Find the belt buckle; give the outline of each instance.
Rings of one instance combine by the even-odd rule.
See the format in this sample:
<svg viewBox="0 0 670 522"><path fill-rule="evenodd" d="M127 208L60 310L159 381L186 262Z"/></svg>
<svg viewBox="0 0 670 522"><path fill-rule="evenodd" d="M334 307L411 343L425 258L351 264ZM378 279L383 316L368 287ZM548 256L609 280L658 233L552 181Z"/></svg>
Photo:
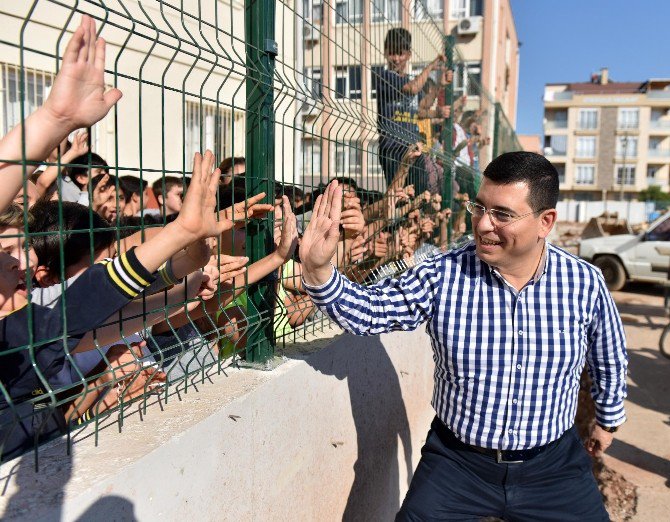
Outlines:
<svg viewBox="0 0 670 522"><path fill-rule="evenodd" d="M503 450L497 449L496 452L496 462L500 464L500 463L511 464L522 463L525 461L521 460L507 460L503 459L502 454L503 456Z"/></svg>

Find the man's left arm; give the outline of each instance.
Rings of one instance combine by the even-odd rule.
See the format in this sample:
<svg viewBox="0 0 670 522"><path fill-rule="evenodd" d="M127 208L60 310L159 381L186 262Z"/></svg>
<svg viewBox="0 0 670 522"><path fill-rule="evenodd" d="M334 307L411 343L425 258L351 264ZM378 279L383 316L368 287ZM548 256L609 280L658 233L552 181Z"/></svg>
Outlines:
<svg viewBox="0 0 670 522"><path fill-rule="evenodd" d="M598 278L599 291L593 320L589 328L589 348L586 355L588 372L592 380L591 393L595 403L596 424L586 445L591 456L600 457L612 442L614 429L624 423L626 419L624 405L624 400L627 394L626 382L627 368L627 358L624 328L612 297L607 289L603 280Z"/></svg>

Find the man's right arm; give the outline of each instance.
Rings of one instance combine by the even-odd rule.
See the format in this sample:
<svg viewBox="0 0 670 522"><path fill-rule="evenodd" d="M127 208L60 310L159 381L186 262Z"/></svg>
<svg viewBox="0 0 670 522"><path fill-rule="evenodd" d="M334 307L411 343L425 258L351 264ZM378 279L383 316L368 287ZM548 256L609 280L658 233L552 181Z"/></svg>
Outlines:
<svg viewBox="0 0 670 522"><path fill-rule="evenodd" d="M412 330L428 320L433 314L437 294L442 287L444 271L441 266L444 259L441 255L415 267L397 279L386 279L374 285L364 287L349 280L332 267L330 277L323 285L312 286L303 281L306 291L316 305L325 312L342 328L356 335L374 335L399 330Z"/></svg>

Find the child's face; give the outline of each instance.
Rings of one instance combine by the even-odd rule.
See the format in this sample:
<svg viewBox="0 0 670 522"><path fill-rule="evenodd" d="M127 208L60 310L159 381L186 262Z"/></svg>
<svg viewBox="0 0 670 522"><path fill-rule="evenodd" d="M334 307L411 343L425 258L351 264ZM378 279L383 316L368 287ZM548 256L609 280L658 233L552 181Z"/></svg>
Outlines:
<svg viewBox="0 0 670 522"><path fill-rule="evenodd" d="M390 70L399 74L404 74L408 62L411 57L411 51L404 51L399 54L391 54L387 52L385 55L387 62L389 70Z"/></svg>
<svg viewBox="0 0 670 522"><path fill-rule="evenodd" d="M168 191L165 197L165 211L166 215L177 213L181 210L182 203L183 197L183 187L179 185L175 185Z"/></svg>
<svg viewBox="0 0 670 522"><path fill-rule="evenodd" d="M22 306L27 298L26 279L32 276L32 270L36 267L37 260L34 252L30 248L28 261L25 254L23 232L15 227L0 228L0 310L7 312L12 311L18 306Z"/></svg>

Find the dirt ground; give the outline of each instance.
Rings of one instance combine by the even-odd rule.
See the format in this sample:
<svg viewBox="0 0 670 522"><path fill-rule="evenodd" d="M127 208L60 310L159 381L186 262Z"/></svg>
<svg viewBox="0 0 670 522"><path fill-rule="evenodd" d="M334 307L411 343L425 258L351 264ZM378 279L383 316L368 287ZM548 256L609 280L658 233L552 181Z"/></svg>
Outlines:
<svg viewBox="0 0 670 522"><path fill-rule="evenodd" d="M637 488L637 504L634 515L628 520L639 521L670 520L670 361L660 354L658 343L662 329L668 320L664 313L662 287L648 284L633 284L613 294L625 326L629 353L628 397L626 407L628 420L616 434L613 444L607 452L604 462L615 474L619 474ZM628 517L620 517L613 513L613 520L624 520ZM610 491L610 495L617 495L617 491Z"/></svg>

